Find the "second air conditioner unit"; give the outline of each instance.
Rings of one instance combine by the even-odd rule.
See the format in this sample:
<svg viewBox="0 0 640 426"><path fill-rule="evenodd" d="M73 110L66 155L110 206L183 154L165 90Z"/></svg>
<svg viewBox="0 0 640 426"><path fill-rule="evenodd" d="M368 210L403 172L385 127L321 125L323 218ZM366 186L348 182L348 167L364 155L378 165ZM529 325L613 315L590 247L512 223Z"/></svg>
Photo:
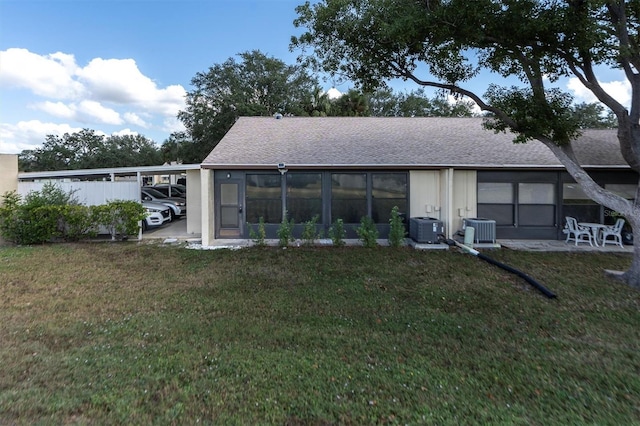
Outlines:
<svg viewBox="0 0 640 426"><path fill-rule="evenodd" d="M482 218L467 218L463 220L463 231L468 227L473 227L475 231L474 232L474 243L496 243L496 221L494 220Z"/></svg>

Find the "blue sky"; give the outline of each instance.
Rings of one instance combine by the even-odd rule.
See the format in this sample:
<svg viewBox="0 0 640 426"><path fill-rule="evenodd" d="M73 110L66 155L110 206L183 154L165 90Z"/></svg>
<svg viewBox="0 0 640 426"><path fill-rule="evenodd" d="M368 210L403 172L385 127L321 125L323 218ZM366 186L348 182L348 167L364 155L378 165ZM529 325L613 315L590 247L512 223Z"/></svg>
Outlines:
<svg viewBox="0 0 640 426"><path fill-rule="evenodd" d="M292 23L296 16L295 9L303 0L210 0L158 1L92 0L0 0L0 153L14 153L41 145L47 134L61 134L89 127L106 133L140 133L160 143L181 126L174 114L184 106L183 98L195 74L242 52L256 49L290 64L294 64L296 54L289 52L289 39L296 31Z"/></svg>
<svg viewBox="0 0 640 426"><path fill-rule="evenodd" d="M47 134L61 135L88 128L107 134L141 134L160 144L174 131L183 129L175 115L184 105L184 96L194 75L245 51L257 50L293 65L298 52L289 52L290 37L300 31L293 27L295 9L303 0L0 0L0 153L16 153L41 146ZM573 81L564 81L564 88L574 92L578 100L594 101ZM616 82L616 74L607 77L622 99L627 96L625 86ZM337 87L342 93L350 88L346 83ZM482 75L479 83L486 87L487 77ZM415 90L416 86L407 83L407 90ZM325 84L327 91L332 83Z"/></svg>

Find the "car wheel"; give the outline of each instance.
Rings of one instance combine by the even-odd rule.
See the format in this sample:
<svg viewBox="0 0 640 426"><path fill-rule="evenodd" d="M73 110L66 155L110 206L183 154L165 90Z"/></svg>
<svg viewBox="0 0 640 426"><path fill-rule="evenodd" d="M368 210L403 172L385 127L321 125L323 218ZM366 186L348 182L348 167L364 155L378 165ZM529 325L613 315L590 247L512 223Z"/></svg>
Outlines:
<svg viewBox="0 0 640 426"><path fill-rule="evenodd" d="M144 220L142 220L142 230L143 232L147 230L148 229L148 225L146 219Z"/></svg>
<svg viewBox="0 0 640 426"><path fill-rule="evenodd" d="M170 209L170 220L171 222L175 220L176 216L176 215L173 209Z"/></svg>

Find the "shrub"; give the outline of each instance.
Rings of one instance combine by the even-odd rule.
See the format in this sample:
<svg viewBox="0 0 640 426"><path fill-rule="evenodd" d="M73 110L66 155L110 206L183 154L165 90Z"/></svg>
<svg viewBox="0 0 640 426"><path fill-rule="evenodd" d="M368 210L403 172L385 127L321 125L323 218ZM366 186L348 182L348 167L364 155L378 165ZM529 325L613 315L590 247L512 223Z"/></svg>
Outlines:
<svg viewBox="0 0 640 426"><path fill-rule="evenodd" d="M266 234L264 218L261 216L259 219L257 230L254 230L251 224L248 224L250 237L253 241L256 246L263 247L266 245Z"/></svg>
<svg viewBox="0 0 640 426"><path fill-rule="evenodd" d="M329 229L329 235L332 241L333 246L338 247L344 246L345 244L344 238L346 237L346 232L344 228L344 224L342 219L337 219Z"/></svg>
<svg viewBox="0 0 640 426"><path fill-rule="evenodd" d="M4 194L2 205L0 208L0 232L5 240L18 244L40 244L49 241L58 234L58 223L59 215L58 206L51 206L43 205L40 200L32 197L27 198L29 202L22 202L21 197L14 191Z"/></svg>
<svg viewBox="0 0 640 426"><path fill-rule="evenodd" d="M320 216L316 215L313 218L305 222L302 234L303 245L313 245L320 236L319 232L316 231L316 226Z"/></svg>
<svg viewBox="0 0 640 426"><path fill-rule="evenodd" d="M33 206L55 206L76 205L80 205L80 203L75 195L78 190L70 190L69 192L65 192L60 186L50 182L44 183L40 191L30 191L25 197L25 204Z"/></svg>
<svg viewBox="0 0 640 426"><path fill-rule="evenodd" d="M82 205L74 205L58 206L60 213L58 225L58 230L60 237L67 241L76 241L90 237L94 237L97 233L97 227L94 221L93 208Z"/></svg>
<svg viewBox="0 0 640 426"><path fill-rule="evenodd" d="M129 235L137 234L139 230L139 222L145 219L146 214L143 206L139 203L135 201L125 200L114 200L105 205L94 206L94 215L97 225L105 227L113 239L124 239Z"/></svg>
<svg viewBox="0 0 640 426"><path fill-rule="evenodd" d="M361 219L361 223L360 227L356 231L356 232L364 246L369 248L377 246L377 239L379 234L375 224L370 216L363 216Z"/></svg>
<svg viewBox="0 0 640 426"><path fill-rule="evenodd" d="M399 213L399 208L396 206L394 206L391 211L391 218L389 219L390 227L388 240L389 246L394 247L400 247L403 243L406 236L406 230L402 218Z"/></svg>
<svg viewBox="0 0 640 426"><path fill-rule="evenodd" d="M294 219L287 220L285 216L279 227L277 231L277 235L279 239L279 247L285 247L289 245L289 243L295 241L292 233L294 224Z"/></svg>

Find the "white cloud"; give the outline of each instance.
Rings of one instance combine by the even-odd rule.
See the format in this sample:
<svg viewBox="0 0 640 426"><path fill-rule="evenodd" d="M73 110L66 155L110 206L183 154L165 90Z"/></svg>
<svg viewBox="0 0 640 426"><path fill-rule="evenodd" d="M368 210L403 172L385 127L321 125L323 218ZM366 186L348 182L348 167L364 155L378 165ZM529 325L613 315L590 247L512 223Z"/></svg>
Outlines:
<svg viewBox="0 0 640 426"><path fill-rule="evenodd" d="M183 123L175 117L166 117L163 121L163 125L161 129L168 133L181 132L186 130Z"/></svg>
<svg viewBox="0 0 640 426"><path fill-rule="evenodd" d="M129 123L132 124L136 125L143 128L148 128L149 124L142 119L139 115L135 113L128 112L123 115L124 120Z"/></svg>
<svg viewBox="0 0 640 426"><path fill-rule="evenodd" d="M330 99L337 99L341 97L343 95L342 94L337 88L333 87L326 92L327 97Z"/></svg>
<svg viewBox="0 0 640 426"><path fill-rule="evenodd" d="M76 113L76 108L72 105L68 105L61 102L57 102L45 101L47 102L38 103L33 105L33 108L40 110L50 115L61 118L68 119L75 119Z"/></svg>
<svg viewBox="0 0 640 426"><path fill-rule="evenodd" d="M80 119L79 121L83 121L89 123L98 123L118 125L122 124L123 121L118 112L110 108L105 107L98 102L90 100L83 100L78 106L78 118L84 118L84 120Z"/></svg>
<svg viewBox="0 0 640 426"><path fill-rule="evenodd" d="M85 66L78 65L74 55L60 52L42 55L19 48L11 48L0 52L0 85L5 110L11 110L15 123L6 123L8 113L0 118L0 152L22 150L44 141L44 134L37 129L44 125L68 129L95 128L101 125L113 125L120 126L126 123L136 132L143 130L153 133L185 129L176 118L177 111L185 108L186 90L180 85L158 86L155 81L142 73L133 59L112 59L94 58ZM44 123L48 119L24 112L25 108L44 113L49 116L64 120L66 124ZM9 90L22 90L19 96L11 96ZM25 123L30 123L28 133L24 127Z"/></svg>
<svg viewBox="0 0 640 426"><path fill-rule="evenodd" d="M4 123L0 123L0 153L19 153L24 150L39 148L45 140L47 135L54 135L61 136L67 133L74 133L82 130L82 128L69 126L68 124L47 123L36 120L22 121L14 125Z"/></svg>
<svg viewBox="0 0 640 426"><path fill-rule="evenodd" d="M605 82L600 84L607 93L623 105L629 107L631 100L631 88L629 83L625 80ZM574 96L576 102L583 102L590 103L599 102L595 95L581 83L576 77L569 79L567 87Z"/></svg>
<svg viewBox="0 0 640 426"><path fill-rule="evenodd" d="M112 136L135 136L139 135L139 133L128 128L124 128L126 129L119 130L112 133Z"/></svg>
<svg viewBox="0 0 640 426"><path fill-rule="evenodd" d="M137 105L156 113L175 115L179 109L183 108L186 91L181 85L171 85L164 89L158 88L155 82L141 73L133 59L107 59L95 58L87 66L77 72L79 78L91 93L93 98L102 101L107 101L119 104Z"/></svg>
<svg viewBox="0 0 640 426"><path fill-rule="evenodd" d="M33 53L25 49L13 48L0 52L0 62L2 66L0 74L0 87L12 87L25 88L40 96L57 99L67 99L80 97L83 91L83 85L73 78L77 68L73 55L58 52L44 56Z"/></svg>

